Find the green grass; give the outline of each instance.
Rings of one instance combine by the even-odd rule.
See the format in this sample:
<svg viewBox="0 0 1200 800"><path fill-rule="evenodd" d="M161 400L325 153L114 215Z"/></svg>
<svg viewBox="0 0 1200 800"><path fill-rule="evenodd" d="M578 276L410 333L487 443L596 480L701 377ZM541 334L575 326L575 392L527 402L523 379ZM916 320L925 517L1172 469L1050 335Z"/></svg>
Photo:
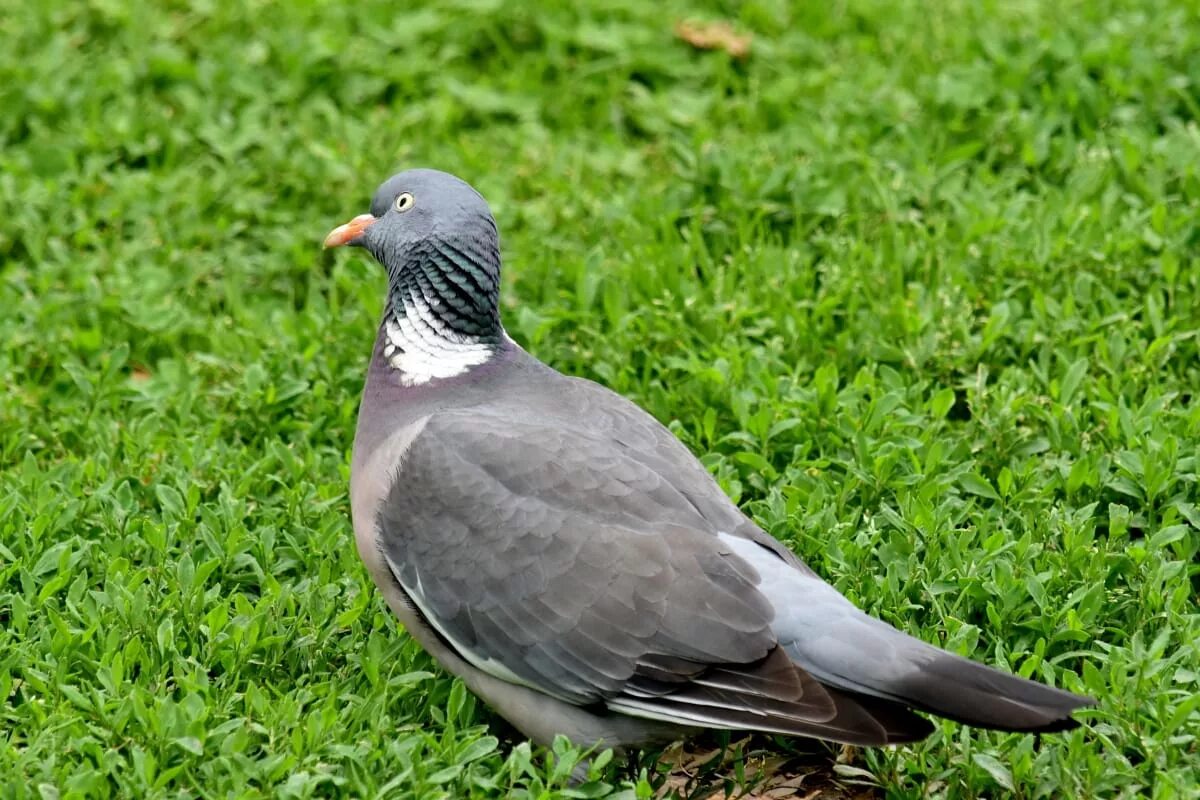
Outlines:
<svg viewBox="0 0 1200 800"><path fill-rule="evenodd" d="M376 183L403 166L432 165L465 176L493 202L506 254L505 317L510 334L558 369L599 379L671 424L745 509L858 603L903 628L955 651L1100 698L1082 730L1042 738L975 731L947 722L920 746L860 752L840 775L877 784L885 797L1181 797L1200 786L1200 399L1200 8L1189 2L990 2L682 3L604 0L589 10L476 0L434 7L370 0L341 4L0 2L0 623L0 797L560 797L576 752L548 752L500 738L488 712L398 630L352 549L346 486L356 407L385 284L364 254L322 253L323 234L365 208ZM682 18L728 19L755 40L744 64L676 41L671 27ZM582 792L645 797L662 774L612 765Z"/></svg>

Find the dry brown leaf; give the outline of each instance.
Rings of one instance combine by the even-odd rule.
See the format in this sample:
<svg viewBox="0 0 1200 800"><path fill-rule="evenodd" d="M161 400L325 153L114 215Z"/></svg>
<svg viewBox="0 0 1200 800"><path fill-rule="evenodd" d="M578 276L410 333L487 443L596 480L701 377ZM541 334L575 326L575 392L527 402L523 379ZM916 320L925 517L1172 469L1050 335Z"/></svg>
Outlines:
<svg viewBox="0 0 1200 800"><path fill-rule="evenodd" d="M722 21L708 23L681 21L675 27L675 33L678 38L695 48L703 50L723 50L734 58L743 59L748 56L752 39L750 35L737 34L729 23Z"/></svg>
<svg viewBox="0 0 1200 800"><path fill-rule="evenodd" d="M836 773L837 760L831 761L828 754L783 754L772 748L769 741L761 737L748 737L714 749L710 738L677 743L658 756L659 769L666 773L656 795L661 800L678 797L708 800L873 800L881 795L875 788L845 784ZM738 786L736 764L740 761L745 783ZM839 754L843 758L856 756L856 750L844 750Z"/></svg>

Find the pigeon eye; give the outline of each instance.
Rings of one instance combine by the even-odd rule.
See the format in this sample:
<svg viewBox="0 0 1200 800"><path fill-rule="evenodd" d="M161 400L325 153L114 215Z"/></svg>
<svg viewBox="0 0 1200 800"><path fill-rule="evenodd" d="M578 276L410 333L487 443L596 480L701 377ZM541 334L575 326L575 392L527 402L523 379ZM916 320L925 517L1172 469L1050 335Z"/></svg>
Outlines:
<svg viewBox="0 0 1200 800"><path fill-rule="evenodd" d="M396 211L402 213L411 209L415 203L413 196L407 192L403 192L396 197L394 204Z"/></svg>

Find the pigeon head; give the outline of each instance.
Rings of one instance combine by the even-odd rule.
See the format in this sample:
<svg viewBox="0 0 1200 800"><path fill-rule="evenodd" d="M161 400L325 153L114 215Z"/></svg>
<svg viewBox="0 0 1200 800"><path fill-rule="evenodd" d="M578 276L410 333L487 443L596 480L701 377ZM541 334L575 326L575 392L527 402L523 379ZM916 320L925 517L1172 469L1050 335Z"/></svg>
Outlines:
<svg viewBox="0 0 1200 800"><path fill-rule="evenodd" d="M485 199L466 182L450 174L430 169L413 169L396 174L379 186L371 200L370 213L360 215L330 232L324 242L326 248L346 245L364 247L391 272L402 269L415 248L431 241L470 243L472 252L480 250L482 255L490 255L498 271L498 237L495 223Z"/></svg>
<svg viewBox="0 0 1200 800"><path fill-rule="evenodd" d="M357 246L366 249L385 267L390 282L381 334L381 354L401 375L402 382L411 385L456 376L490 359L504 341L498 308L500 261L497 227L484 198L462 179L436 170L416 169L399 173L383 183L372 198L370 213L359 215L328 233L324 247Z"/></svg>

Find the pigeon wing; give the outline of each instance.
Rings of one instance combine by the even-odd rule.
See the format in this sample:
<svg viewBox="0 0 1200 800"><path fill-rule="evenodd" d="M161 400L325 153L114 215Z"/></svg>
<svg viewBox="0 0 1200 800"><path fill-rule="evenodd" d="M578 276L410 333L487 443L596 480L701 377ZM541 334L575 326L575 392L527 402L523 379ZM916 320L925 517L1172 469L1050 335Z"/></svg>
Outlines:
<svg viewBox="0 0 1200 800"><path fill-rule="evenodd" d="M378 544L397 582L427 621L467 662L499 678L526 685L576 705L600 704L625 713L689 724L829 735L825 727L839 714L839 704L822 686L788 660L771 629L773 610L758 590L758 572L722 542L715 529L691 500L619 438L544 417L519 422L520 415L472 409L435 412L406 451L377 517Z"/></svg>

